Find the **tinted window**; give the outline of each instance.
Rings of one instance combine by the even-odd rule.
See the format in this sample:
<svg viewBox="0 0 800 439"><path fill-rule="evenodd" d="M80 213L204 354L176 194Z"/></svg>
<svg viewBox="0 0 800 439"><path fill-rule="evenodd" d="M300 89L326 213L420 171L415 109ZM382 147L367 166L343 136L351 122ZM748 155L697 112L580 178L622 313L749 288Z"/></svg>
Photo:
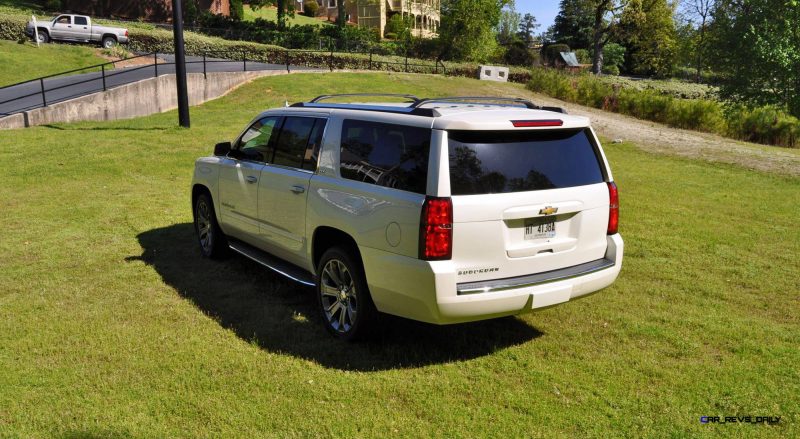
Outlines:
<svg viewBox="0 0 800 439"><path fill-rule="evenodd" d="M317 167L318 156L323 138L324 131L327 121L324 119L317 119L310 136L303 163L302 168L308 170L315 171Z"/></svg>
<svg viewBox="0 0 800 439"><path fill-rule="evenodd" d="M312 167L313 147L316 145L308 145L317 124L324 125L324 120L320 119L304 117L287 117L283 125L279 139L277 143L273 163L277 165L287 166L297 168L314 170L316 163L315 156Z"/></svg>
<svg viewBox="0 0 800 439"><path fill-rule="evenodd" d="M232 155L238 158L268 163L272 157L273 132L279 119L278 117L268 117L255 122L242 136L239 141L235 150Z"/></svg>
<svg viewBox="0 0 800 439"><path fill-rule="evenodd" d="M428 160L430 144L431 130L429 129L354 120L344 120L342 129L341 150L341 175L346 178L422 194L426 193Z"/></svg>
<svg viewBox="0 0 800 439"><path fill-rule="evenodd" d="M86 25L88 24L87 19L86 17L82 17L76 16L74 19L74 24L77 25Z"/></svg>
<svg viewBox="0 0 800 439"><path fill-rule="evenodd" d="M451 189L452 195L464 195L529 191L570 187L599 183L604 180L597 153L587 131L588 130L552 130L504 132L454 131L449 132L449 152Z"/></svg>

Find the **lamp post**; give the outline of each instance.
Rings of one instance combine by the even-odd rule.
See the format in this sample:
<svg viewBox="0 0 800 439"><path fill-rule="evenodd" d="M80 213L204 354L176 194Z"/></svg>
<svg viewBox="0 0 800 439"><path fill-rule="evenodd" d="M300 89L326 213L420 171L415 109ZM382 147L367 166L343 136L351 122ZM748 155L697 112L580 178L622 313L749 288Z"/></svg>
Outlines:
<svg viewBox="0 0 800 439"><path fill-rule="evenodd" d="M175 52L175 64L178 104L180 127L190 128L190 120L188 98L186 68L184 46L181 0L173 0L173 24Z"/></svg>

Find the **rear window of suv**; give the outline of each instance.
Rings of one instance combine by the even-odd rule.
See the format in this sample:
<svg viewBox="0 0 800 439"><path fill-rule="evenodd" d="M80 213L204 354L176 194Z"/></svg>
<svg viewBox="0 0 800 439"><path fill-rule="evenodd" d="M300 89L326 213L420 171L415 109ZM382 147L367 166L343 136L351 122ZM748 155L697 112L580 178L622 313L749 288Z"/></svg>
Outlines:
<svg viewBox="0 0 800 439"><path fill-rule="evenodd" d="M599 156L588 129L566 130L493 131L448 131L451 195L467 195L531 191L572 187L599 183L605 181Z"/></svg>
<svg viewBox="0 0 800 439"><path fill-rule="evenodd" d="M340 158L341 162L340 173L345 178L421 194L426 194L429 151L430 147L431 129L357 120L343 120Z"/></svg>

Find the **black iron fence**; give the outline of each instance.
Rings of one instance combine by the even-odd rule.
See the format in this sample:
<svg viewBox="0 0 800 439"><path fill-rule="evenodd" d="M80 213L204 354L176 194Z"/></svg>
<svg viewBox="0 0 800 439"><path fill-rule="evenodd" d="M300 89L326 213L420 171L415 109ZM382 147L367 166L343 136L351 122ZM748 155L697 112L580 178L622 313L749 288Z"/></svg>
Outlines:
<svg viewBox="0 0 800 439"><path fill-rule="evenodd" d="M44 76L0 88L0 117L47 106L54 103L94 93L162 74L174 73L174 56L170 54L151 52L123 59ZM209 72L226 72L264 70L333 70L349 69L354 70L376 70L402 72L420 72L438 74L447 74L446 66L441 61L422 63L409 57L385 56L370 51L364 54L358 65L352 65L351 60L343 60L332 50L284 50L265 52L234 51L230 50L202 52L198 55L187 56L186 64L188 73L202 73L206 78ZM146 63L117 69L116 65L123 62L129 63L138 59Z"/></svg>

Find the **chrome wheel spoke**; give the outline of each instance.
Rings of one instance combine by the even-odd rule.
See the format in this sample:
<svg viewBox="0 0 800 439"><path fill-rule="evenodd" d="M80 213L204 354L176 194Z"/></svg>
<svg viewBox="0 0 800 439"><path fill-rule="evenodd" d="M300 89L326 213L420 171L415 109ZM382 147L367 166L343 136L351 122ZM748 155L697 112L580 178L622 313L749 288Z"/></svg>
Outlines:
<svg viewBox="0 0 800 439"><path fill-rule="evenodd" d="M344 332L345 330L345 324L346 310L347 306L343 307L340 306L340 310L338 322L339 322L339 326L338 330Z"/></svg>
<svg viewBox="0 0 800 439"><path fill-rule="evenodd" d="M332 280L336 287L341 287L342 283L341 279L340 279L336 264L335 263L339 261L331 261L326 268L325 271L330 279Z"/></svg>
<svg viewBox="0 0 800 439"><path fill-rule="evenodd" d="M323 284L321 287L321 292L323 296L328 296L336 298L338 297L338 290L334 287L333 287Z"/></svg>
<svg viewBox="0 0 800 439"><path fill-rule="evenodd" d="M346 307L347 316L349 321L351 325L355 322L356 316L356 311L354 307L349 304Z"/></svg>
<svg viewBox="0 0 800 439"><path fill-rule="evenodd" d="M330 314L330 320L333 320L333 317L337 310L341 308L341 305L339 301L334 301L326 308L326 312Z"/></svg>

